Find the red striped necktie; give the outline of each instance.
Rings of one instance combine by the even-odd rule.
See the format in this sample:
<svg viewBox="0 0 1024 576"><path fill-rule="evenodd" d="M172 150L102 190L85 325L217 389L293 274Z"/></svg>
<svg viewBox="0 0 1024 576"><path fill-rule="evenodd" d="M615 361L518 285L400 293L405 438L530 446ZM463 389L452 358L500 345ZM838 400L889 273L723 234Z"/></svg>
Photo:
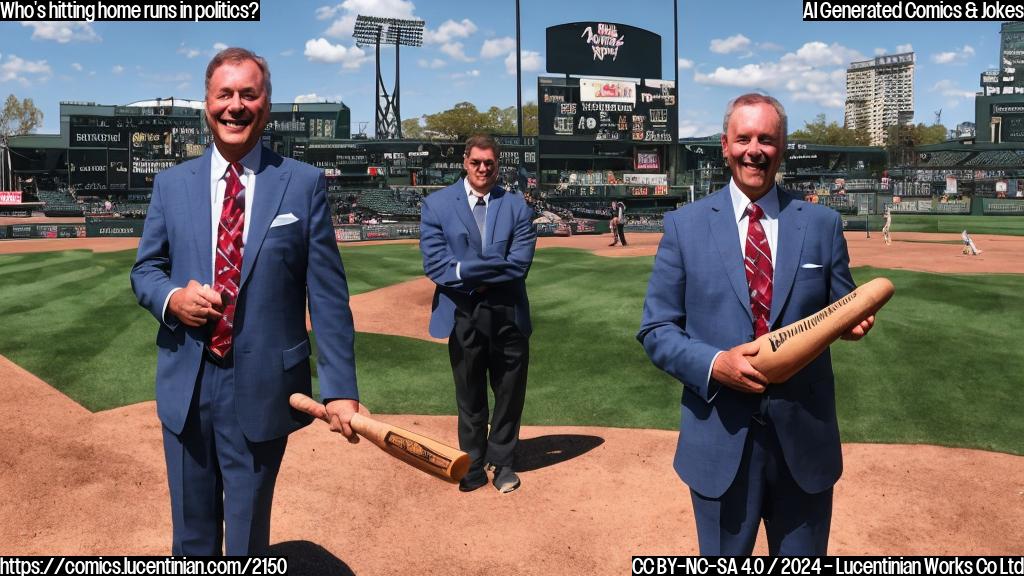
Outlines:
<svg viewBox="0 0 1024 576"><path fill-rule="evenodd" d="M225 304L222 316L214 327L210 340L209 347L211 353L222 358L227 356L232 346L234 313L240 283L243 248L244 212L245 205L243 192L244 188L240 179L243 169L240 163L231 163L225 173L226 186L222 211L218 231L215 264L215 284L214 289L220 293Z"/></svg>
<svg viewBox="0 0 1024 576"><path fill-rule="evenodd" d="M747 207L748 227L745 249L745 269L748 282L751 309L754 321L755 338L767 333L769 329L769 320L772 300L773 270L771 255L771 249L761 222L764 212L758 205L752 203Z"/></svg>

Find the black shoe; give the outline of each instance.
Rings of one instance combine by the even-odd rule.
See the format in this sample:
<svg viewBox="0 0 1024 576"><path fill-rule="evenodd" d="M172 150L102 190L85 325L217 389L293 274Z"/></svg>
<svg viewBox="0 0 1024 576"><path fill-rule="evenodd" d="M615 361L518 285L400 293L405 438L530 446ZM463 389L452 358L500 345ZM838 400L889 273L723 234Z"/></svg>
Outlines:
<svg viewBox="0 0 1024 576"><path fill-rule="evenodd" d="M521 483L519 477L514 471L511 466L500 466L496 468L493 483L494 487L501 493L506 493L514 491L520 487Z"/></svg>
<svg viewBox="0 0 1024 576"><path fill-rule="evenodd" d="M484 486L488 481L487 475L482 466L471 466L469 470L459 483L459 490L463 492L470 492Z"/></svg>

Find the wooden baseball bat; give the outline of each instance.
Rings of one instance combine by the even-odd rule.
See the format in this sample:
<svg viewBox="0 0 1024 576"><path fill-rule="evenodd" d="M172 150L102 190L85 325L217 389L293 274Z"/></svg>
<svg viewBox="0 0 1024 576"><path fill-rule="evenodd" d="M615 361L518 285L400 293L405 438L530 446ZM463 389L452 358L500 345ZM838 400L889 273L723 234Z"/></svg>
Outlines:
<svg viewBox="0 0 1024 576"><path fill-rule="evenodd" d="M749 358L750 364L764 375L770 383L783 383L820 355L828 346L842 335L879 310L893 296L894 288L892 282L885 278L876 278L866 283L815 314L763 335L754 341L760 345L758 352Z"/></svg>
<svg viewBox="0 0 1024 576"><path fill-rule="evenodd" d="M458 482L466 473L470 464L470 458L466 453L435 440L374 419L361 411L354 414L350 424L353 430L389 454L423 471L449 482ZM329 423L325 406L310 397L300 393L290 395L289 403L293 408Z"/></svg>

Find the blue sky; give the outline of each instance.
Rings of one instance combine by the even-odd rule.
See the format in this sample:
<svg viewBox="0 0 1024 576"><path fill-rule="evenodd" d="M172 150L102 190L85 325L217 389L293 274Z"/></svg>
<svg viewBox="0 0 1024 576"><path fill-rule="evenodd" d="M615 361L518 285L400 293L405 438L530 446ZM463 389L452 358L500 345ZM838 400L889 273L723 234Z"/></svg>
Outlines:
<svg viewBox="0 0 1024 576"><path fill-rule="evenodd" d="M273 74L274 101L342 101L352 109L353 132L365 121L372 137L374 106L374 57L372 49L357 49L351 34L355 14L425 19L427 32L424 47L402 49L402 118L442 111L463 100L482 108L515 105L515 0L345 0L341 3L301 0L262 0L261 22L76 22L42 23L0 22L0 96L31 97L45 114L43 133L58 132L60 100L118 104L160 97L202 98L204 66L218 45L242 45L267 57ZM800 0L761 1L729 0L716 2L679 0L679 63L673 62L672 0L521 0L524 101L536 100L536 75L544 74L546 26L578 21L605 21L638 26L662 35L662 76L671 80L678 64L680 80L680 136L709 135L718 131L725 101L743 92L760 89L780 98L789 111L791 131L821 113L842 124L846 65L851 61L909 49L916 51L915 122L931 123L940 107L946 127L974 119L973 98L981 71L998 66L999 22L802 22ZM382 65L389 89L393 81L394 51L386 51Z"/></svg>

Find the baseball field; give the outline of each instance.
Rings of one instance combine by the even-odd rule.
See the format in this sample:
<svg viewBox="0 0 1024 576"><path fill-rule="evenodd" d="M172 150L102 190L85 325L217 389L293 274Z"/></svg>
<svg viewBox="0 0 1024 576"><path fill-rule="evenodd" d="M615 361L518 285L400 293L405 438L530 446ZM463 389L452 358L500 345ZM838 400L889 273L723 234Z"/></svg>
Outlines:
<svg viewBox="0 0 1024 576"><path fill-rule="evenodd" d="M634 554L694 554L697 548L688 493L671 469L682 385L652 367L636 339L645 289L660 234L633 234L628 248L608 248L609 237L542 238L528 283L535 327L519 463L523 488L506 496L487 488L466 495L385 455L367 442L352 447L317 423L292 436L279 480L273 520L272 552L290 556L293 574L623 574ZM983 254L962 256L958 233L902 232L897 226L893 245L884 246L880 234L848 233L853 271L858 283L886 275L897 289L866 340L832 346L846 470L836 489L830 554L1020 554L1024 540L1024 420L1019 416L1024 358L1017 338L1023 322L1024 236L972 234ZM153 403L156 321L135 304L128 279L136 241L131 239L0 241L0 446L0 554L165 554L170 545L170 521L160 430ZM456 444L454 394L445 344L426 335L432 291L414 241L341 246L355 315L358 379L363 402L381 419Z"/></svg>

